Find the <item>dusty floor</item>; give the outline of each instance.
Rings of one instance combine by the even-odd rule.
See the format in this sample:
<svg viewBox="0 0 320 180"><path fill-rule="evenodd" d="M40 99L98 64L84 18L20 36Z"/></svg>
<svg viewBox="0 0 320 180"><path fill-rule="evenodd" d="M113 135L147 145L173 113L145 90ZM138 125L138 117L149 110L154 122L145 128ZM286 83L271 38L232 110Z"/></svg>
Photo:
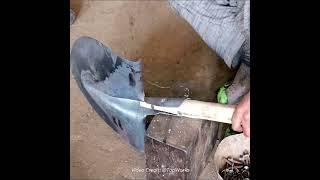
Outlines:
<svg viewBox="0 0 320 180"><path fill-rule="evenodd" d="M109 0L103 1L99 0L71 0L71 8L78 14L75 22L70 28L70 49L75 40L82 36L90 36L110 47L117 53L125 58L144 61L144 70L145 92L146 96L160 96L167 97L188 96L194 99L211 101L215 99L215 91L231 77L231 73L222 61L200 38L186 22L167 6L167 1L113 1ZM145 168L145 158L143 154L136 151L116 134L93 110L79 90L71 75L70 84L71 95L70 93L71 153L71 179L144 179L144 173L133 173L132 168Z"/></svg>

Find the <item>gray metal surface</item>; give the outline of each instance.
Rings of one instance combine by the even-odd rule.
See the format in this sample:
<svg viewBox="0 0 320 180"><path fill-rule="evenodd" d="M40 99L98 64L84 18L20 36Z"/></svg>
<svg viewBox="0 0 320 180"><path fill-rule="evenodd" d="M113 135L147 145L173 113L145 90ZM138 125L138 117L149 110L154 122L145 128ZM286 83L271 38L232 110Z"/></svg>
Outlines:
<svg viewBox="0 0 320 180"><path fill-rule="evenodd" d="M141 66L140 62L134 62L122 58L113 53L110 49L94 39L87 37L80 37L74 44L71 53L71 70L76 81L81 90L89 102L97 112L106 122L110 126L131 144L139 150L143 151L144 147L145 124L144 120L147 114L154 114L153 112L146 109L139 109L139 100L144 101L143 82L141 79Z"/></svg>
<svg viewBox="0 0 320 180"><path fill-rule="evenodd" d="M124 59L112 52L111 49L105 46L101 43L89 37L80 37L74 44L71 53L71 70L76 81L81 90L89 102L97 112L106 122L110 126L132 145L140 151L144 151L144 139L146 127L146 117L149 115L154 115L159 113L155 111L141 107L139 103L145 100L156 105L171 107L177 107L182 103L183 99L171 98L144 98L143 83L141 71L141 63L138 61L136 62Z"/></svg>

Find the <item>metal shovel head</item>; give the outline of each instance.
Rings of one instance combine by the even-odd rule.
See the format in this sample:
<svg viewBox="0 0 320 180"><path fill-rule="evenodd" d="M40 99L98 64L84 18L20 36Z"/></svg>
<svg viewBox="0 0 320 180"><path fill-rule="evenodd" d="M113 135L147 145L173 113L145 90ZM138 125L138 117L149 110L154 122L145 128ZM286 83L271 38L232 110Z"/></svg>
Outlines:
<svg viewBox="0 0 320 180"><path fill-rule="evenodd" d="M74 42L71 52L71 71L80 89L91 105L95 110L105 121L111 128L117 132L131 144L139 150L144 151L145 120L146 116L155 113L154 111L140 107L139 102L144 100L143 82L141 68L141 62L136 60L136 62L124 59L113 53L110 49L94 39L87 37L82 37Z"/></svg>

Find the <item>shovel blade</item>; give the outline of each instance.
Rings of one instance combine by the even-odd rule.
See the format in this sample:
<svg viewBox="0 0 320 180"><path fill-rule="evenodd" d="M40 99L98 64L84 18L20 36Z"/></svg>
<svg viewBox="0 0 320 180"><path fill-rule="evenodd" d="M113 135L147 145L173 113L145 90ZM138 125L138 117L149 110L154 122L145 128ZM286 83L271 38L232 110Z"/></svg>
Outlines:
<svg viewBox="0 0 320 180"><path fill-rule="evenodd" d="M148 114L156 114L152 110L142 109L139 104L140 101L144 101L143 81L142 79L141 64L140 60L136 62L124 59L112 52L111 49L94 39L87 37L82 37L74 42L71 52L71 70L77 84L84 95L93 108L110 127L118 133L132 145L140 151L144 151L145 119Z"/></svg>

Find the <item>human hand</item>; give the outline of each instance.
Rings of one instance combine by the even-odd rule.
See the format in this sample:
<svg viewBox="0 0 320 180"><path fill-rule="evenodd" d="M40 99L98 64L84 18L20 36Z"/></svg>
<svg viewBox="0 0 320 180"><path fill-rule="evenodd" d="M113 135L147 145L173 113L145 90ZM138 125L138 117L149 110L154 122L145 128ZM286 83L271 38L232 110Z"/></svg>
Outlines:
<svg viewBox="0 0 320 180"><path fill-rule="evenodd" d="M250 91L249 93L245 95L238 105L237 105L232 118L232 128L234 131L243 132L245 136L250 137Z"/></svg>

